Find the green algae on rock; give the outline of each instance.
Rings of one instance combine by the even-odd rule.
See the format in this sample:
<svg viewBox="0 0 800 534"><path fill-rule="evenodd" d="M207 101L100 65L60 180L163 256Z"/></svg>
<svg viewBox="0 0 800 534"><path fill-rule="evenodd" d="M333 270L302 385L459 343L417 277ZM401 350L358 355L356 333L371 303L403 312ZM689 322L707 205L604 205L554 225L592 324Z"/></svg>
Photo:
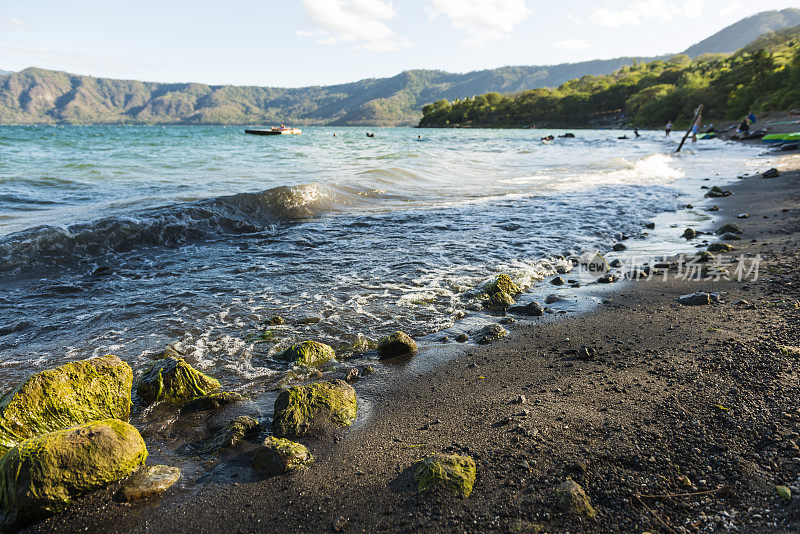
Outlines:
<svg viewBox="0 0 800 534"><path fill-rule="evenodd" d="M378 343L360 333L358 333L356 339L351 343L343 346L338 349L337 352L340 356L344 356L350 354L354 355L363 354L376 349L377 349Z"/></svg>
<svg viewBox="0 0 800 534"><path fill-rule="evenodd" d="M303 445L286 439L270 436L264 440L255 453L252 464L253 470L261 474L270 476L283 474L287 472L313 463L314 459L307 448Z"/></svg>
<svg viewBox="0 0 800 534"><path fill-rule="evenodd" d="M139 432L128 423L114 419L106 419L40 435L24 441L9 450L0 461L0 521L7 527L18 526L30 521L64 510L74 499L125 477L142 465L147 457L147 449Z"/></svg>
<svg viewBox="0 0 800 534"><path fill-rule="evenodd" d="M325 363L335 358L336 354L333 348L325 344L314 341L303 341L303 342L292 345L276 355L275 359L279 361L290 362L307 367L314 367Z"/></svg>
<svg viewBox="0 0 800 534"><path fill-rule="evenodd" d="M137 383L136 391L140 399L147 405L163 401L177 403L204 396L219 389L221 384L215 379L206 375L195 369L180 357L171 356L155 361L142 376Z"/></svg>
<svg viewBox="0 0 800 534"><path fill-rule="evenodd" d="M588 519L595 519L596 513L587 495L581 486L571 479L567 479L556 488L556 501L558 506L561 510L574 515L578 515Z"/></svg>
<svg viewBox="0 0 800 534"><path fill-rule="evenodd" d="M414 477L418 491L424 491L430 487L439 485L447 488L466 498L471 494L476 479L476 463L470 456L437 454L425 458L416 463L414 467Z"/></svg>
<svg viewBox="0 0 800 534"><path fill-rule="evenodd" d="M411 354L417 352L418 348L416 342L408 335L401 331L397 331L381 339L378 344L378 352L381 359Z"/></svg>
<svg viewBox="0 0 800 534"><path fill-rule="evenodd" d="M181 407L180 411L181 415L203 411L215 410L228 405L245 400L241 394L233 392L216 392L190 401Z"/></svg>
<svg viewBox="0 0 800 534"><path fill-rule="evenodd" d="M124 482L118 493L119 497L124 501L129 502L153 496L162 493L176 482L181 477L180 468L163 465L156 465L154 466L144 466L140 468Z"/></svg>
<svg viewBox="0 0 800 534"><path fill-rule="evenodd" d="M515 283L511 279L507 274L500 274L493 281L486 284L483 289L487 294L491 295L500 292L506 293L512 297L522 292L521 288Z"/></svg>
<svg viewBox="0 0 800 534"><path fill-rule="evenodd" d="M713 243L708 247L707 251L711 253L725 253L730 252L735 250L734 247L729 244L725 243L721 243Z"/></svg>
<svg viewBox="0 0 800 534"><path fill-rule="evenodd" d="M499 291L492 294L488 300L484 304L487 308L495 310L504 310L513 306L515 302L512 296L507 293L502 291Z"/></svg>
<svg viewBox="0 0 800 534"><path fill-rule="evenodd" d="M275 401L273 424L273 434L277 437L297 438L317 434L323 434L338 428L349 426L357 415L357 402L355 390L343 380L334 380L292 387L282 392Z"/></svg>
<svg viewBox="0 0 800 534"><path fill-rule="evenodd" d="M233 419L224 427L218 431L202 445L199 452L204 453L215 453L234 446L243 440L245 437L253 435L262 430L261 424L254 418L247 416L240 416Z"/></svg>
<svg viewBox="0 0 800 534"><path fill-rule="evenodd" d="M69 363L31 375L25 382L0 397L0 455L21 441L37 435L92 421L111 418L127 421L130 415L131 401L132 369L114 355L108 355Z"/></svg>

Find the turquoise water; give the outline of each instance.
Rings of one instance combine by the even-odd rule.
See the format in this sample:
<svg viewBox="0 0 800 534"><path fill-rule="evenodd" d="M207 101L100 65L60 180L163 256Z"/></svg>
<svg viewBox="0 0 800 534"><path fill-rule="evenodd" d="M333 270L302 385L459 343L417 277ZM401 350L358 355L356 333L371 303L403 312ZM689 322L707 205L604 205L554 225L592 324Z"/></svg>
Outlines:
<svg viewBox="0 0 800 534"><path fill-rule="evenodd" d="M375 138L367 138L365 128L308 128L299 136L255 137L231 127L0 127L0 386L6 387L33 370L96 354L115 353L140 371L153 352L175 344L194 365L217 376L229 388L255 394L270 388L288 369L270 357L289 342L310 338L338 346L364 336L374 339L399 327L431 345L443 334L453 336L485 315L469 290L499 272L509 272L526 288L552 273L567 257L591 249L606 250L622 236L640 236L643 223L658 213L674 209L707 177L720 184L756 167L759 149L715 140L689 146L678 157L672 153L678 140L653 131L636 140L619 140L617 131L576 131L577 138L541 143L540 136L560 131L377 129ZM262 319L281 314L289 323L273 329L271 340L258 340Z"/></svg>

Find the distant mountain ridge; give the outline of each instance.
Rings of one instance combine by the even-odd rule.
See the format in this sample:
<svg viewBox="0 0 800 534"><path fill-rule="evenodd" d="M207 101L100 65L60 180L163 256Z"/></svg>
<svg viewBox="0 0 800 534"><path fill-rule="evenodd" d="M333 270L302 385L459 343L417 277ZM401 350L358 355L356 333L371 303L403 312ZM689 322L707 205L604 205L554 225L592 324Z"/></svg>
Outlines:
<svg viewBox="0 0 800 534"><path fill-rule="evenodd" d="M780 30L800 25L800 9L789 8L778 11L765 11L743 19L729 26L694 45L683 52L693 58L705 53L732 53L748 44L763 34Z"/></svg>
<svg viewBox="0 0 800 534"><path fill-rule="evenodd" d="M410 70L389 78L367 79L345 84L296 88L255 87L188 83L157 83L89 77L36 68L0 76L0 124L241 124L286 123L330 125L414 125L421 119L421 105L441 99L454 100L490 92L513 93L529 89L555 86L586 75L605 75L632 63L670 57L666 55L657 57L626 57L547 66L510 66L459 74L433 70ZM739 39L735 49L745 46L758 35L751 36L753 28L780 29L800 18L800 9L787 9L761 13L732 25L685 51L693 57L722 48Z"/></svg>

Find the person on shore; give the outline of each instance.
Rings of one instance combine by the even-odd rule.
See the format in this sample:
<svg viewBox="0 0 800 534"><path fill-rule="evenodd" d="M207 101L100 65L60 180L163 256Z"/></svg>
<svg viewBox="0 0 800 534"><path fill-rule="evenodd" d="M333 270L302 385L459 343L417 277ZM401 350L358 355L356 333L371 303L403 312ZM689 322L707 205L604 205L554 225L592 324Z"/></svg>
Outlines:
<svg viewBox="0 0 800 534"><path fill-rule="evenodd" d="M673 122L670 120L669 120L666 125L665 130L667 138L670 134L671 130L673 126Z"/></svg>
<svg viewBox="0 0 800 534"><path fill-rule="evenodd" d="M748 113L747 119L749 120L750 124L753 124L757 122L757 119L753 112L752 111Z"/></svg>
<svg viewBox="0 0 800 534"><path fill-rule="evenodd" d="M701 121L702 121L702 115L698 114L696 119L691 128L692 143L696 143L697 141L697 134L699 133Z"/></svg>
<svg viewBox="0 0 800 534"><path fill-rule="evenodd" d="M745 118L741 123L738 129L737 133L741 134L742 135L747 135L749 132L750 122L748 118Z"/></svg>

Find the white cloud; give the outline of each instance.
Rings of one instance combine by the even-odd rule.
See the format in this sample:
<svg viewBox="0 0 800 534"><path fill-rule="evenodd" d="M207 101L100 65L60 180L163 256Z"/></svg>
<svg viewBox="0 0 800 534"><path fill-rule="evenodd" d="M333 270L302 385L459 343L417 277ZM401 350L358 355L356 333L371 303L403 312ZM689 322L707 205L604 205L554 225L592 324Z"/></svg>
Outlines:
<svg viewBox="0 0 800 534"><path fill-rule="evenodd" d="M24 31L25 27L24 23L18 18L0 16L0 27L5 27L13 29L19 31Z"/></svg>
<svg viewBox="0 0 800 534"><path fill-rule="evenodd" d="M569 17L574 21L589 25L593 24L616 29L633 26L640 26L647 21L668 22L679 17L698 18L702 16L705 6L705 0L688 0L681 2L666 0L635 0L618 9L603 7L598 7L593 10L588 20L575 17Z"/></svg>
<svg viewBox="0 0 800 534"><path fill-rule="evenodd" d="M384 22L395 18L396 14L390 2L381 0L302 0L309 22L321 30L314 32L296 32L301 36L314 38L320 44L350 43L359 48L380 51L392 51L411 44L397 34Z"/></svg>
<svg viewBox="0 0 800 534"><path fill-rule="evenodd" d="M576 39L569 39L558 41L553 44L553 47L558 49L565 50L571 50L569 51L580 50L590 48L590 45L583 39L578 38Z"/></svg>
<svg viewBox="0 0 800 534"><path fill-rule="evenodd" d="M429 10L432 19L441 14L449 18L454 29L467 33L468 37L465 42L472 45L479 45L491 40L507 37L517 25L525 21L532 12L527 7L524 0L432 0L432 4Z"/></svg>
<svg viewBox="0 0 800 534"><path fill-rule="evenodd" d="M720 13L723 15L729 15L734 13L738 11L742 8L742 3L734 1L721 8Z"/></svg>

